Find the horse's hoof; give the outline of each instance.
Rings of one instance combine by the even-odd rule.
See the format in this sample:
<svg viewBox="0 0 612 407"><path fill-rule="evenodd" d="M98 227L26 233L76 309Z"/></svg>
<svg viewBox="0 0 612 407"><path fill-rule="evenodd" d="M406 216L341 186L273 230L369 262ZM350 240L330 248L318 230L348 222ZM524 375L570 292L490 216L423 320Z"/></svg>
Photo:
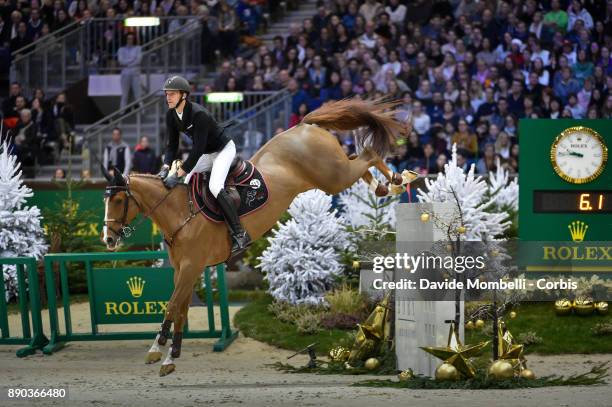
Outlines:
<svg viewBox="0 0 612 407"><path fill-rule="evenodd" d="M397 185L402 185L403 181L403 178L401 174L397 173L393 173L391 181L392 184Z"/></svg>
<svg viewBox="0 0 612 407"><path fill-rule="evenodd" d="M162 377L168 375L174 371L175 369L175 364L170 364L166 365L163 365L161 366L159 374L161 378Z"/></svg>
<svg viewBox="0 0 612 407"><path fill-rule="evenodd" d="M162 352L148 352L146 357L145 359L145 363L148 364L152 364L157 362L161 360L162 356Z"/></svg>
<svg viewBox="0 0 612 407"><path fill-rule="evenodd" d="M376 187L375 194L376 196L381 197L387 196L389 192L389 188L385 185L381 183Z"/></svg>

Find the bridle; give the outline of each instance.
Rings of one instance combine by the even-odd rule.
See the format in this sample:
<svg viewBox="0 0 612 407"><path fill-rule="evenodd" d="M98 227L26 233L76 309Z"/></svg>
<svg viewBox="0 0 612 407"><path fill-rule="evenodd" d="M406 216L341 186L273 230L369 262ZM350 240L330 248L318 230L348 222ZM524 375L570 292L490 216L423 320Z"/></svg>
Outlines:
<svg viewBox="0 0 612 407"><path fill-rule="evenodd" d="M125 178L125 185L121 185L107 186L104 194L105 198L109 198L121 191L125 192L127 197L124 204L123 213L121 220L104 218L104 225L115 234L118 238L117 242L130 237L138 225L151 216L155 211L170 195L175 188L170 189L151 209L148 213L145 213L142 206L130 191L129 184L129 176ZM172 246L175 237L184 227L200 213L203 209L194 210L194 204L188 193L189 214L177 228L164 239L168 246ZM143 216L136 224L131 226L126 223L130 199L133 199ZM108 226L109 222L120 223L120 231Z"/></svg>
<svg viewBox="0 0 612 407"><path fill-rule="evenodd" d="M148 213L144 211L142 206L130 191L129 184L129 177L126 177L126 185L111 186L107 186L104 195L105 198L112 198L112 196L122 191L126 193L127 198L124 202L123 213L121 220L105 218L104 221L104 226L118 236L118 241L127 238L129 238L136 229L136 226L140 225L143 221L151 216L154 212L167 198L171 193L173 189L170 189L161 200L156 203ZM127 222L126 224L130 198L132 199L136 204L143 216L136 224L131 226ZM109 222L120 223L119 231L109 226Z"/></svg>

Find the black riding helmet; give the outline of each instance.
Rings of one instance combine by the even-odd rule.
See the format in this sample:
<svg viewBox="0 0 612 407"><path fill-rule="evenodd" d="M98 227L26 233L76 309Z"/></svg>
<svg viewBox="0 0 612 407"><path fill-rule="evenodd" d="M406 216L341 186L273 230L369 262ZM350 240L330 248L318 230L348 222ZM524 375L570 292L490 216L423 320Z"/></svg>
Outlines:
<svg viewBox="0 0 612 407"><path fill-rule="evenodd" d="M163 91L173 90L176 91L180 91L188 93L192 92L191 91L191 87L188 81L184 78L180 76L176 75L171 77L166 80L164 84Z"/></svg>
<svg viewBox="0 0 612 407"><path fill-rule="evenodd" d="M188 81L184 78L180 76L176 75L171 77L166 80L163 87L163 91L179 91L183 93L180 100L174 108L176 108L180 104L182 100L186 100L188 95L191 91L191 87Z"/></svg>

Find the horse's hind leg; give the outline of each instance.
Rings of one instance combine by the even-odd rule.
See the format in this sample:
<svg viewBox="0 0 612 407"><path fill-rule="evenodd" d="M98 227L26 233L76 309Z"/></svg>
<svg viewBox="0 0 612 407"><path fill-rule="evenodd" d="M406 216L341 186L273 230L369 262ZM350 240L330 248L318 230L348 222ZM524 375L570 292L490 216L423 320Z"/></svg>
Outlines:
<svg viewBox="0 0 612 407"><path fill-rule="evenodd" d="M388 187L377 180L371 173L368 168L361 178L368 186L371 191L375 193L375 195L380 197L388 195L389 191ZM353 154L349 156L349 160L354 160L358 158L359 155Z"/></svg>

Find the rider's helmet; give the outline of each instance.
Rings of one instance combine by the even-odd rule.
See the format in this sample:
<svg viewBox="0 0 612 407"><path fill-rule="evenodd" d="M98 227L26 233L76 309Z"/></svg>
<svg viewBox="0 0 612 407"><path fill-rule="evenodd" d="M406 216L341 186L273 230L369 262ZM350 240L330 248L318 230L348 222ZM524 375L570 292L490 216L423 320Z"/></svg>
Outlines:
<svg viewBox="0 0 612 407"><path fill-rule="evenodd" d="M177 105L180 104L181 100L186 100L188 96L191 91L191 87L187 79L177 75L169 77L164 83L163 91L173 90L174 91L179 91L183 93L183 94Z"/></svg>
<svg viewBox="0 0 612 407"><path fill-rule="evenodd" d="M163 87L163 91L171 90L180 91L187 93L187 94L191 92L191 87L188 81L184 78L180 76L176 75L168 78L165 82Z"/></svg>

